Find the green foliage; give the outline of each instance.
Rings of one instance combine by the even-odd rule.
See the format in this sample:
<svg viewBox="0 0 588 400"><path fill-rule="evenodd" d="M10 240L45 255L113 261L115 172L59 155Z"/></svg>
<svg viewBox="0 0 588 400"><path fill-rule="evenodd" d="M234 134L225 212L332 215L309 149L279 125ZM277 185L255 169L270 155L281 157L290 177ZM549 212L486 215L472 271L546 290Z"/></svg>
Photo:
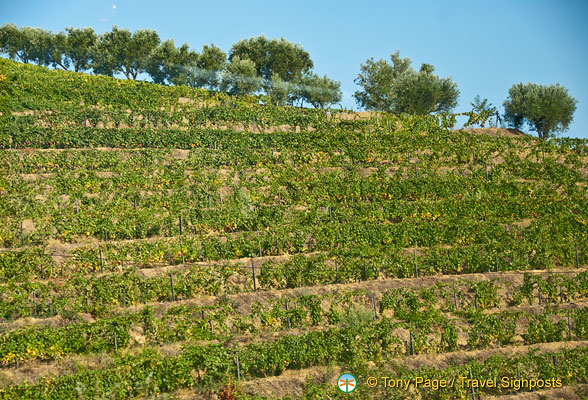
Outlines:
<svg viewBox="0 0 588 400"><path fill-rule="evenodd" d="M422 69L418 72L410 71L395 80L392 95L394 105L392 111L398 113L406 113L410 114L423 115L431 113L448 113L457 105L457 101L459 94L456 84L449 78L442 79L435 75L427 69Z"/></svg>
<svg viewBox="0 0 588 400"><path fill-rule="evenodd" d="M476 297L477 306L482 309L494 307L498 304L497 285L492 281L481 281L472 285L472 289Z"/></svg>
<svg viewBox="0 0 588 400"><path fill-rule="evenodd" d="M197 53L190 50L187 43L178 48L176 48L172 39L162 42L157 48L155 48L149 56L144 70L150 75L154 83L159 84L163 84L186 85L189 81L189 75L188 66L194 63L198 57Z"/></svg>
<svg viewBox="0 0 588 400"><path fill-rule="evenodd" d="M368 59L365 64L361 64L361 74L353 81L364 89L355 92L354 96L358 104L368 110L392 111L393 107L392 91L394 82L398 77L404 73L404 69L399 63L399 59L393 57L394 67L383 59L376 61L372 58ZM410 63L409 59L405 59L408 63Z"/></svg>
<svg viewBox="0 0 588 400"><path fill-rule="evenodd" d="M52 66L55 68L61 68L68 71L71 66L75 72L79 72L90 69L91 57L91 52L95 45L98 39L92 28L85 28L81 29L68 27L66 29L67 33L62 32L57 34L46 32L50 45L46 54L47 59L43 64Z"/></svg>
<svg viewBox="0 0 588 400"><path fill-rule="evenodd" d="M93 46L97 43L98 38L93 29L89 27L87 28L76 28L66 27L67 35L65 42L64 54L66 63L66 67L72 66L75 72L79 72L87 70L91 68L91 53Z"/></svg>
<svg viewBox="0 0 588 400"><path fill-rule="evenodd" d="M354 96L358 104L368 110L383 111L423 115L433 113L447 113L456 106L459 93L457 86L450 77L443 79L433 74L434 68L431 64L423 64L417 73L410 65L411 61L407 58L401 59L398 52L391 55L392 65L382 59L376 61L372 58L368 59L365 64L361 64L360 73L354 82L363 88L355 92Z"/></svg>
<svg viewBox="0 0 588 400"><path fill-rule="evenodd" d="M473 324L468 333L468 345L472 348L486 348L491 346L506 345L510 344L515 334L517 315L512 313L507 312L500 314L475 314L473 320Z"/></svg>
<svg viewBox="0 0 588 400"><path fill-rule="evenodd" d="M279 41L275 39L269 40L263 36L240 41L234 44L229 53L230 67L235 59L242 60L251 60L254 64L256 76L262 80L264 90L270 104L283 105L290 100L292 104L296 101L311 103L315 108L325 108L340 101L341 99L340 83L332 80L326 76L322 78L311 72L313 64L309 54L299 45L288 42L283 38ZM243 74L244 79L253 77L248 68Z"/></svg>
<svg viewBox="0 0 588 400"><path fill-rule="evenodd" d="M249 39L244 39L234 44L229 52L229 62L238 57L240 60L247 59L252 61L255 66L256 75L267 81L271 81L274 74L288 83L312 69L313 63L308 53L303 49L301 45L289 42L283 38L279 40L276 39L268 40L264 35Z"/></svg>
<svg viewBox="0 0 588 400"><path fill-rule="evenodd" d="M504 103L505 113L505 121L509 123L517 129L521 128L526 122L531 129L537 132L539 138L546 139L558 132L563 132L567 130L573 119L573 115L576 109L577 100L568 94L568 90L559 84L548 86L528 83L528 84L519 83L512 86L509 90L509 96Z"/></svg>
<svg viewBox="0 0 588 400"><path fill-rule="evenodd" d="M257 76L255 63L247 58L242 59L238 56L236 56L231 58L230 62L222 73L221 90L226 91L231 95L252 95L262 87L262 79Z"/></svg>
<svg viewBox="0 0 588 400"><path fill-rule="evenodd" d="M321 78L321 77L313 73L308 73L301 77L296 83L297 87L295 91L295 97L302 102L307 102L311 104L316 108L321 109L327 108L341 101L342 95L340 88L340 82L329 79L326 75Z"/></svg>
<svg viewBox="0 0 588 400"><path fill-rule="evenodd" d="M118 29L117 26L113 26L112 30L101 35L97 44L93 47L92 54L92 66L95 73L103 74L109 76L119 73L124 74L126 78L136 80L139 73L146 72L149 67L149 63L154 52L160 43L159 35L155 31L147 30L138 30L132 33L127 29Z"/></svg>
<svg viewBox="0 0 588 400"><path fill-rule="evenodd" d="M0 362L6 367L62 357L101 361L96 369L77 368L75 373L24 384L6 384L0 391L0 398L126 398L160 396L181 388L214 393L235 380L238 355L242 380L281 374L287 370L335 365L363 379L369 368L384 366L396 376L454 377L471 369L475 376L557 376L551 357L522 353L440 370L408 370L398 358L409 354L411 335L415 352L437 354L510 345L562 339L562 322L572 300L581 305L588 297L588 272L575 268L575 248L581 266L588 260L588 240L585 180L578 168L585 168L586 139L542 141L526 136L496 137L449 131L454 116L375 115L365 120L344 120L350 114L331 110L329 120L323 111L258 104L258 98L237 97L179 86L170 87L47 69L0 60L11 94L9 107L22 113L8 115L13 149L0 151L0 314L4 328L0 334ZM557 375L568 383L586 381L586 350L557 352ZM570 310L572 341L586 337L586 307ZM445 388L432 396L444 400L468 395L463 388ZM54 242L75 243L62 260L53 258ZM541 307L523 307L514 312L502 307L537 301L541 289ZM184 346L170 355L158 349L162 344L181 342ZM498 388L477 388L475 393L501 396L508 392ZM430 390L406 393L406 397L432 398ZM330 389L314 389L308 395L331 397ZM520 283L512 271L532 270ZM557 272L540 271L555 265L570 269ZM257 293L253 293L252 262L256 272ZM381 312L373 313L372 295ZM424 65L421 73L432 73L432 66ZM425 279L414 281L415 268ZM377 399L386 395L370 387ZM360 385L357 398L367 397ZM47 147L41 151L20 148Z"/></svg>
<svg viewBox="0 0 588 400"><path fill-rule="evenodd" d="M193 87L202 88L206 87L212 90L214 90L218 88L220 84L220 73L224 68L226 64L226 54L219 48L213 44L209 45L204 45L202 51L198 56L196 61L193 65L189 66L189 76L188 85Z"/></svg>
<svg viewBox="0 0 588 400"><path fill-rule="evenodd" d="M285 105L288 100L288 95L292 92L291 85L283 80L278 74L274 73L273 72L271 81L266 84L264 88L269 98L270 103L277 106L281 106Z"/></svg>
<svg viewBox="0 0 588 400"><path fill-rule="evenodd" d="M527 344L553 342L557 342L562 340L566 331L566 323L563 319L556 322L552 320L550 313L545 313L529 318L527 333L524 337Z"/></svg>
<svg viewBox="0 0 588 400"><path fill-rule="evenodd" d="M7 76L0 73L0 146L2 148L9 148L11 145L11 136L10 127L12 107L11 106L10 101L12 93L12 86Z"/></svg>
<svg viewBox="0 0 588 400"><path fill-rule="evenodd" d="M487 99L481 99L479 95L477 95L472 103L470 103L473 108L470 114L470 118L466 124L466 126L470 126L475 124L479 124L483 128L485 124L489 118L496 114L497 110L495 106L494 108L491 103L489 103Z"/></svg>
<svg viewBox="0 0 588 400"><path fill-rule="evenodd" d="M0 29L0 50L8 55L11 59L17 59L26 64L34 60L39 64L43 64L47 59L47 54L43 54L43 47L47 48L46 31L39 28L24 27L19 29L15 24L5 24Z"/></svg>

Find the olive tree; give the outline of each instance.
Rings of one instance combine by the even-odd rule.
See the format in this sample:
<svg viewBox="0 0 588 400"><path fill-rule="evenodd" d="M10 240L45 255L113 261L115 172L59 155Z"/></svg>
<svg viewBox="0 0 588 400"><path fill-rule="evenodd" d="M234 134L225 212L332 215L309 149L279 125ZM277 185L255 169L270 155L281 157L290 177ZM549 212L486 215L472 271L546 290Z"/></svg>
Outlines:
<svg viewBox="0 0 588 400"><path fill-rule="evenodd" d="M519 129L526 123L532 130L536 131L540 138L545 139L555 135L556 132L563 132L567 130L573 119L573 115L576 109L577 100L568 94L568 90L559 84L546 86L537 84L527 83L528 84L519 83L512 86L509 90L509 95L507 99L504 103L505 113L505 121L515 128Z"/></svg>
<svg viewBox="0 0 588 400"><path fill-rule="evenodd" d="M92 56L93 62L92 66L95 73L111 76L117 73L123 73L127 79L136 80L139 73L146 72L154 52L158 48L160 41L159 35L155 31L149 30L138 30L132 33L126 29L119 29L114 25L112 31L102 34L97 44L93 48Z"/></svg>
<svg viewBox="0 0 588 400"><path fill-rule="evenodd" d="M368 110L393 112L398 113L423 114L449 112L456 106L459 93L457 86L451 78L441 78L434 75L434 66L424 63L417 72L411 66L411 60L407 58L401 58L398 51L391 55L391 64L383 59L375 61L372 57L360 66L360 73L355 81L362 89L355 92L354 96L358 105Z"/></svg>
<svg viewBox="0 0 588 400"><path fill-rule="evenodd" d="M297 97L300 101L312 104L314 108L322 109L327 108L341 101L342 97L342 93L340 89L340 82L331 79L326 76L321 77L311 72L311 73L306 74L298 81L297 90Z"/></svg>
<svg viewBox="0 0 588 400"><path fill-rule="evenodd" d="M255 63L247 58L242 59L236 55L226 67L221 76L221 90L226 91L232 95L240 95L247 94L252 95L261 88L263 82L261 78L257 76Z"/></svg>
<svg viewBox="0 0 588 400"><path fill-rule="evenodd" d="M220 74L226 64L226 53L213 44L209 45L204 45L201 52L197 57L195 62L190 66L189 75L189 80L188 84L191 86L201 88L206 87L213 90L217 89L220 84Z"/></svg>

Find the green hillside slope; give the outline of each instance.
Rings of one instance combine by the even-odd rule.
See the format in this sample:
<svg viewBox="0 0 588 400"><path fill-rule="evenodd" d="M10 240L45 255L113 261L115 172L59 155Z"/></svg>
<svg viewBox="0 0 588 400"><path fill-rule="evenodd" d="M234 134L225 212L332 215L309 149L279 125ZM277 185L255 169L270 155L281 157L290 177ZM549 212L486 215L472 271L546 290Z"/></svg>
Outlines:
<svg viewBox="0 0 588 400"><path fill-rule="evenodd" d="M518 378L534 379L538 393L556 398L586 398L588 368L588 141L568 138L544 141L502 129L452 130L456 118L325 111L262 105L254 98L233 98L219 93L50 70L0 59L0 74L10 90L0 153L0 399L143 398L326 398L463 399L473 391L460 383L436 390L416 383L418 377L449 379L467 375L479 379L506 379L509 385L476 387L473 394L484 398L529 393L532 387L515 385ZM369 376L392 376L413 381L409 390L367 386ZM335 382L342 372L352 372L359 382L353 394L340 392Z"/></svg>

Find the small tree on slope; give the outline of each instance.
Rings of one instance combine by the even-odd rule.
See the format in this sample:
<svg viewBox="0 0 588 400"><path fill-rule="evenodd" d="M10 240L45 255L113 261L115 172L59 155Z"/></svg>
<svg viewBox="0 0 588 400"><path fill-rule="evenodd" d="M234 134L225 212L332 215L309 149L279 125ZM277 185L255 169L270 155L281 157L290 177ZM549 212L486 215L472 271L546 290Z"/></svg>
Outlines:
<svg viewBox="0 0 588 400"><path fill-rule="evenodd" d="M520 83L512 86L509 91L509 96L504 103L505 113L505 121L515 128L520 129L526 122L533 131L536 131L540 139L546 139L552 136L557 132L562 132L567 130L573 119L573 115L576 109L577 100L570 96L566 88L558 84L547 86L529 83L527 84Z"/></svg>

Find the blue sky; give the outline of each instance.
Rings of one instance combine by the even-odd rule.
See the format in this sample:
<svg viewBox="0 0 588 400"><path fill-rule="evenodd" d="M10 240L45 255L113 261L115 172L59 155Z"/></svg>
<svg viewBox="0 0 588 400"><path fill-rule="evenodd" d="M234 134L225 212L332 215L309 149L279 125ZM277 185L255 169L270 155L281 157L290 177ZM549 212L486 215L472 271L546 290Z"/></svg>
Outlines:
<svg viewBox="0 0 588 400"><path fill-rule="evenodd" d="M120 0L100 1L40 1L20 0L3 3L0 24L11 22L21 26L40 27L58 32L69 26L81 27L90 26L100 33L110 29L112 25L133 30L143 28L157 30L163 40L173 38L177 45L187 42L196 50L212 42L226 51L238 40L264 34L268 37L283 37L304 46L314 61L316 73L341 81L344 94L343 107L358 109L351 95L359 88L353 82L359 72L360 63L371 57L389 59L390 54L399 49L401 57L409 57L416 69L424 62L433 64L441 77L453 77L461 92L457 111L470 111L470 101L478 94L495 105L502 105L512 84L520 82L530 82L544 84L561 83L578 102L574 120L566 136L588 138L588 1L555 0L551 1L534 0L486 1L471 0L451 1L434 0L394 1L264 1L140 1Z"/></svg>

